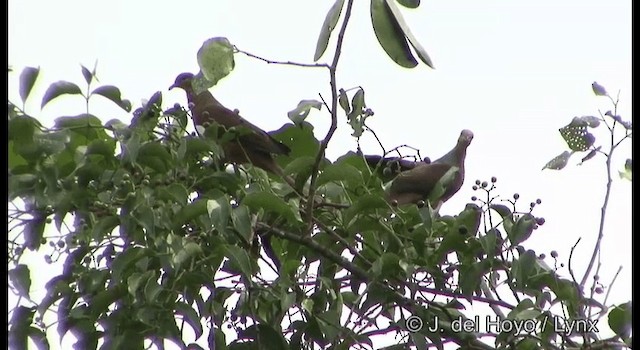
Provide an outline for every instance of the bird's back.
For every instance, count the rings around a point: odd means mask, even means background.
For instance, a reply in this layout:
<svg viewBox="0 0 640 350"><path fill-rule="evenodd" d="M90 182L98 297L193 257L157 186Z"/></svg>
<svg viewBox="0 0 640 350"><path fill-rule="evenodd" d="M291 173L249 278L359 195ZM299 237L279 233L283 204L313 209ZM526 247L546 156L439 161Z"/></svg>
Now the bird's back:
<svg viewBox="0 0 640 350"><path fill-rule="evenodd" d="M242 145L258 152L288 155L290 152L290 148L274 138L262 129L243 118L236 112L227 108L214 98L210 92L206 91L194 98L192 112L194 122L198 125L202 125L206 122L214 121L222 126L227 130L233 127L246 127L253 133L240 136L239 140Z"/></svg>

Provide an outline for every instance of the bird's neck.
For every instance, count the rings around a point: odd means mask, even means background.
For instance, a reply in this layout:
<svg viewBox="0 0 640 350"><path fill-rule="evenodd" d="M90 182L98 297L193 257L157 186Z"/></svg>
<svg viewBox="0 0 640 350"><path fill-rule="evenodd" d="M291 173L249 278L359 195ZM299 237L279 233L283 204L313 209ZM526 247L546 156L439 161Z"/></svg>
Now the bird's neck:
<svg viewBox="0 0 640 350"><path fill-rule="evenodd" d="M458 166L458 163L461 163L461 160L465 158L466 154L466 148L462 145L456 145L456 147L440 158L433 163L441 163L453 165ZM463 166L463 161L462 164Z"/></svg>
<svg viewBox="0 0 640 350"><path fill-rule="evenodd" d="M192 103L196 103L203 105L209 105L213 104L216 105L220 105L220 104L213 96L209 91L203 91L198 94L194 93L194 91L192 90L187 90L186 93L188 102Z"/></svg>

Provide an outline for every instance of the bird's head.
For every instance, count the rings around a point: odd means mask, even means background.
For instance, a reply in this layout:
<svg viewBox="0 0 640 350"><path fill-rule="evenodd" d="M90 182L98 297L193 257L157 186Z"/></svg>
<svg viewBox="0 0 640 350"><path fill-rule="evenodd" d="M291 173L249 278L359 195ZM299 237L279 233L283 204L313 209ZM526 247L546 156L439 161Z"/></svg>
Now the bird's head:
<svg viewBox="0 0 640 350"><path fill-rule="evenodd" d="M169 87L169 91L170 90L174 88L181 88L185 90L186 91L188 91L192 90L192 81L194 77L195 76L191 73L180 73L176 78L174 84Z"/></svg>
<svg viewBox="0 0 640 350"><path fill-rule="evenodd" d="M462 131L458 140L458 143L465 146L468 146L471 142L474 136L473 132L467 129L462 130Z"/></svg>

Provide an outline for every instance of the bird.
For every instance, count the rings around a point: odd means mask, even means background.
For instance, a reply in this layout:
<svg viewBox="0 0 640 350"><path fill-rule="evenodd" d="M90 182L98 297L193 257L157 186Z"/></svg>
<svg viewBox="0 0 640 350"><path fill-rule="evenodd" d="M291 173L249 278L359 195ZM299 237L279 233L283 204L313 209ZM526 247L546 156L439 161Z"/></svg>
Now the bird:
<svg viewBox="0 0 640 350"><path fill-rule="evenodd" d="M404 157L388 157L377 155L363 155L366 163L370 168L374 170L378 177L380 177L383 182L388 182L392 180L400 173L414 168L419 165L431 163L430 158L426 157L419 161L411 160ZM363 154L359 151L361 155Z"/></svg>
<svg viewBox="0 0 640 350"><path fill-rule="evenodd" d="M432 198L432 207L437 212L441 205L459 191L463 184L465 171L464 164L467 148L470 144L474 136L472 131L466 129L461 132L455 147L443 156L428 164L420 164L411 169L401 172L392 182L386 195L387 201L393 205L403 205L412 203L416 204L420 201L427 201L438 183L449 171L453 170L456 172L450 182L444 184L444 192L437 198Z"/></svg>
<svg viewBox="0 0 640 350"><path fill-rule="evenodd" d="M254 166L287 179L282 168L275 162L274 155L289 155L291 151L289 147L274 138L268 133L240 116L238 112L230 110L224 106L207 90L195 94L192 83L195 76L191 73L180 73L168 90L181 87L186 93L194 124L203 126L207 123L216 122L227 130L233 127L247 127L251 132L239 136L235 139L227 142L222 145L225 160L230 163L241 164L249 163Z"/></svg>

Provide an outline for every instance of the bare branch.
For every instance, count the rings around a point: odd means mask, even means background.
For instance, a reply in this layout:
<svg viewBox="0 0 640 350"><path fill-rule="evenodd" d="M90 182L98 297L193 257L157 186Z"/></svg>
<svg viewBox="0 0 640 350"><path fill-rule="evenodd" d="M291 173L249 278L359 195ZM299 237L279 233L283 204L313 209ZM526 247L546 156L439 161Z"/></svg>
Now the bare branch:
<svg viewBox="0 0 640 350"><path fill-rule="evenodd" d="M246 55L253 58L260 60L269 64L288 65L301 67L305 67L310 68L308 67L319 68L330 68L328 64L304 63L300 63L288 61L276 61L267 59L250 53L245 51L241 50L234 46L235 51Z"/></svg>
<svg viewBox="0 0 640 350"><path fill-rule="evenodd" d="M316 190L315 186L318 175L320 164L325 155L326 149L337 128L338 98L338 91L336 79L336 73L346 30L350 18L353 5L353 0L348 0L347 6L341 28L338 34L335 53L332 63L329 67L330 75L330 84L332 97L331 100L331 125L325 137L322 141L314 162L312 169L307 204L307 220L308 224L307 231L310 232L313 225L313 208L314 204L313 200Z"/></svg>

